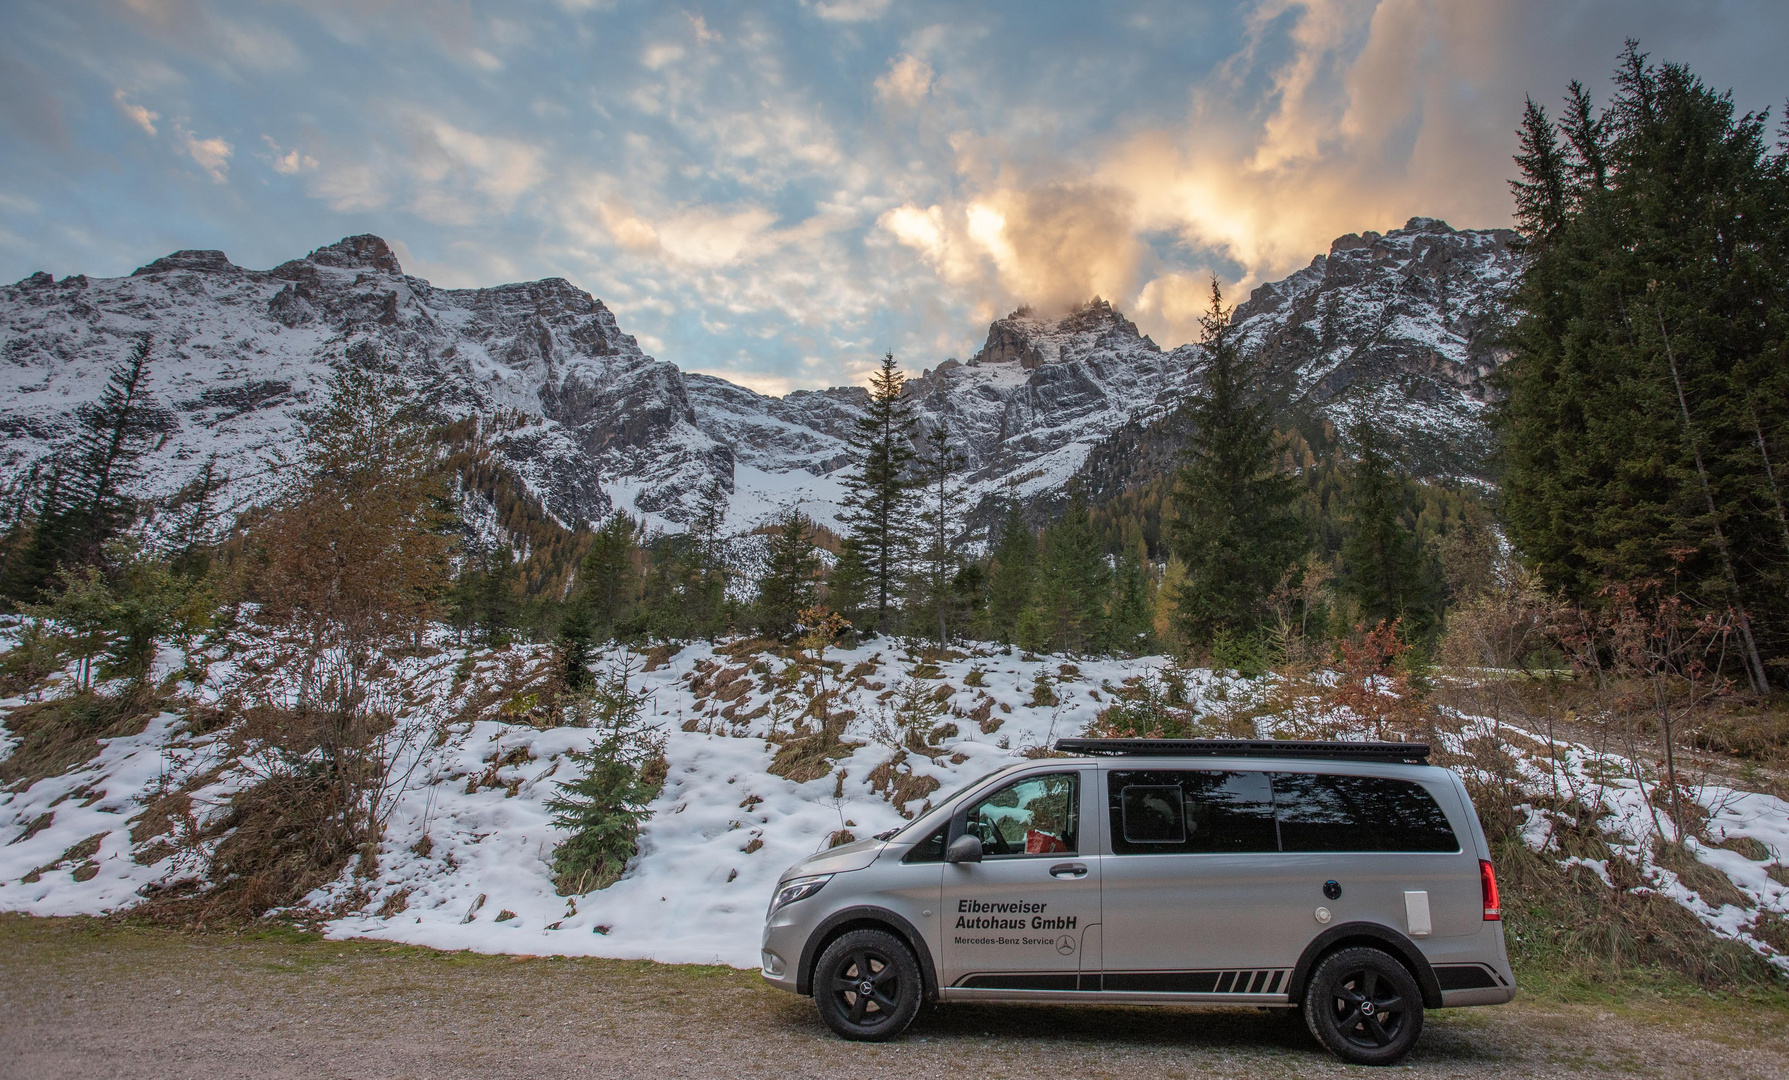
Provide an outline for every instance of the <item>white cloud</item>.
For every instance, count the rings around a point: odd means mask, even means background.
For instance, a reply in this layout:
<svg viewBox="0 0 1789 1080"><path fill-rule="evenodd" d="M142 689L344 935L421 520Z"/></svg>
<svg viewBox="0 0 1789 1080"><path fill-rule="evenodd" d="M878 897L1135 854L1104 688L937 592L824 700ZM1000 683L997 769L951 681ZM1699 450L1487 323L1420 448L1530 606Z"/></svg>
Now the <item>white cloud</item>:
<svg viewBox="0 0 1789 1080"><path fill-rule="evenodd" d="M211 26L217 48L242 68L260 74L275 71L295 70L302 66L302 57L296 46L284 35L268 27L222 19L214 19Z"/></svg>
<svg viewBox="0 0 1789 1080"><path fill-rule="evenodd" d="M891 6L892 0L821 0L814 4L814 12L821 18L829 21L844 22L868 21L880 18Z"/></svg>
<svg viewBox="0 0 1789 1080"><path fill-rule="evenodd" d="M362 211L379 209L388 204L391 196L389 184L381 172L365 161L329 161L315 174L308 188L309 194L324 201L333 209L340 211Z"/></svg>
<svg viewBox="0 0 1789 1080"><path fill-rule="evenodd" d="M218 184L227 183L229 162L233 154L233 145L221 137L199 138L183 126L176 124L175 129L176 137L182 147L197 164Z"/></svg>
<svg viewBox="0 0 1789 1080"><path fill-rule="evenodd" d="M763 208L749 206L733 210L703 207L686 211L660 223L656 228L659 245L671 258L696 267L712 269L731 265L764 252L766 248L780 246L770 228L775 222L775 216Z"/></svg>
<svg viewBox="0 0 1789 1080"><path fill-rule="evenodd" d="M685 54L684 46L673 43L656 43L648 46L642 53L641 62L648 69L656 71L682 58Z"/></svg>
<svg viewBox="0 0 1789 1080"><path fill-rule="evenodd" d="M410 207L429 220L444 224L471 225L491 212L509 213L521 196L536 186L544 176L545 149L519 140L471 132L436 116L412 110L403 115L411 143L401 163L416 188Z"/></svg>
<svg viewBox="0 0 1789 1080"><path fill-rule="evenodd" d="M879 97L885 101L894 101L909 105L915 104L924 98L929 91L935 75L930 65L916 56L905 55L893 61L888 71L876 79L874 86Z"/></svg>
<svg viewBox="0 0 1789 1080"><path fill-rule="evenodd" d="M126 93L121 89L115 89L113 100L120 112L150 136L156 136L157 130L154 121L160 118L160 114L150 110L144 106L128 101Z"/></svg>
<svg viewBox="0 0 1789 1080"><path fill-rule="evenodd" d="M262 138L268 148L268 154L262 155L276 172L285 175L293 175L314 170L319 166L317 160L298 148L284 149L268 135L263 134Z"/></svg>

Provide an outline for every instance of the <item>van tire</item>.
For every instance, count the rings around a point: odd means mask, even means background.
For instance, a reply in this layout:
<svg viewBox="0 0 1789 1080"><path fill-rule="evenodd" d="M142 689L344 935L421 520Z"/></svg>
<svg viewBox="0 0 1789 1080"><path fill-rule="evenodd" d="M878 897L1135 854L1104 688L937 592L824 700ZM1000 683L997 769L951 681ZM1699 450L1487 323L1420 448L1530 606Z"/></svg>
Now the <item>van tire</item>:
<svg viewBox="0 0 1789 1080"><path fill-rule="evenodd" d="M924 994L920 969L912 952L900 938L885 930L863 929L846 932L828 945L816 964L813 976L813 994L822 1019L838 1036L855 1041L883 1041L899 1035L914 1019ZM867 981L872 986L868 994L859 990Z"/></svg>
<svg viewBox="0 0 1789 1080"><path fill-rule="evenodd" d="M1402 1059L1416 1043L1421 1031L1423 1019L1421 991L1415 979L1399 960L1376 948L1359 947L1340 950L1324 959L1312 974L1307 987L1303 1010L1308 1029L1323 1046L1345 1062L1363 1065L1390 1065Z"/></svg>

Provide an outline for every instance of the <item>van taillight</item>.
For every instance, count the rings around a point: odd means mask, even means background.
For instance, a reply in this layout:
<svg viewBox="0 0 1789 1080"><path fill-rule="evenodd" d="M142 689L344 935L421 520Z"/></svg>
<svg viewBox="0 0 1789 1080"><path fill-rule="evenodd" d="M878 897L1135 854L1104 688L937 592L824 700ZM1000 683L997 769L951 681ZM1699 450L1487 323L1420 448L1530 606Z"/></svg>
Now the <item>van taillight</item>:
<svg viewBox="0 0 1789 1080"><path fill-rule="evenodd" d="M1484 913L1483 917L1484 921L1501 921L1501 909L1498 888L1492 864L1487 860L1479 860Z"/></svg>

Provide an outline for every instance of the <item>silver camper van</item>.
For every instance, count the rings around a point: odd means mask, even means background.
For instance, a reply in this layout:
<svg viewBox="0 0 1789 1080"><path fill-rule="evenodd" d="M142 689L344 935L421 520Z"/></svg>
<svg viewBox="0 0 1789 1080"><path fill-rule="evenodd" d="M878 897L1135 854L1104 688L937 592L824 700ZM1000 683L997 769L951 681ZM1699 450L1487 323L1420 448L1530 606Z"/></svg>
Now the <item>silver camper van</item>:
<svg viewBox="0 0 1789 1080"><path fill-rule="evenodd" d="M1349 1063L1389 1064L1405 1056L1420 1033L1424 1008L1507 1003L1515 993L1489 851L1467 791L1453 772L1427 764L1428 746L1403 743L1189 740L1063 739L1055 747L1068 755L1023 761L969 784L899 830L815 854L787 870L772 896L762 939L762 975L775 986L814 997L825 1023L846 1039L884 1040L906 1029L923 1001L1200 1004L1297 1008L1319 1042Z"/></svg>

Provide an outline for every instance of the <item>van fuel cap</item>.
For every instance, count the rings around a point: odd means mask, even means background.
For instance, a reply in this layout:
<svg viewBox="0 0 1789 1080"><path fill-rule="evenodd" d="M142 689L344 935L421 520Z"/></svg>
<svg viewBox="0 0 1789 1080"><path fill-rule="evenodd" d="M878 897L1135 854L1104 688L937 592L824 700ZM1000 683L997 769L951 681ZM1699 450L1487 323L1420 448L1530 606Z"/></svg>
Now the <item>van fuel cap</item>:
<svg viewBox="0 0 1789 1080"><path fill-rule="evenodd" d="M1323 895L1330 900L1338 900L1342 893L1342 889L1338 881L1332 879L1325 882L1322 888Z"/></svg>

